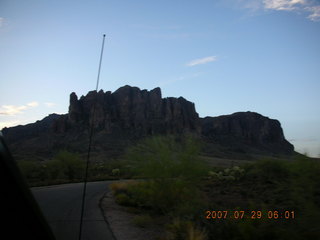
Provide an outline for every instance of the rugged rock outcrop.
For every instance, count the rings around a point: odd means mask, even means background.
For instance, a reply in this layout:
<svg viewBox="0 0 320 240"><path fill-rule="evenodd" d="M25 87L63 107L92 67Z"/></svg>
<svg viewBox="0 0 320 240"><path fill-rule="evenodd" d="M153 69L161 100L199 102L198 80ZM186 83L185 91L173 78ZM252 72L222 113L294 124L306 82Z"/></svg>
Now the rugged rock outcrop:
<svg viewBox="0 0 320 240"><path fill-rule="evenodd" d="M201 132L203 136L207 139L224 145L228 145L241 151L248 151L249 147L269 152L276 153L292 153L294 149L292 144L290 144L285 138L279 120L270 119L254 112L238 112L233 114L215 117L207 117L201 120L202 129Z"/></svg>
<svg viewBox="0 0 320 240"><path fill-rule="evenodd" d="M13 153L17 156L23 158L27 155L34 156L40 156L44 159L55 154L57 150L64 149L85 153L88 145L89 131L91 124L94 128L94 142L92 150L98 155L116 157L122 154L125 148L137 140L147 136L165 134L179 134L190 133L202 138L208 148L213 149L218 145L223 146L229 151L248 153L264 153L289 154L293 153L293 146L285 140L279 121L267 118L257 113L249 112L241 112L223 116L200 118L196 112L194 104L181 97L177 98L162 98L160 88L156 88L150 91L140 89L136 87L124 86L114 92L92 91L79 99L75 93L71 93L70 98L69 113L62 115L52 114L40 121L28 125L2 129L3 133Z"/></svg>
<svg viewBox="0 0 320 240"><path fill-rule="evenodd" d="M2 132L7 143L12 153L17 160L24 159L30 160L39 159L45 159L53 155L55 151L54 146L55 139L52 128L56 121L58 121L66 115L50 114L50 115L41 120L39 120L34 123L7 128L2 129Z"/></svg>
<svg viewBox="0 0 320 240"><path fill-rule="evenodd" d="M156 88L150 91L137 89L137 87L123 86L113 93L109 92L104 93L101 89L98 93L94 91L88 93L86 96L82 96L79 100L75 93L70 94L70 104L67 122L61 122L62 125L66 123L66 126L61 126L57 123L56 130L65 129L66 133L69 129L76 128L86 128L92 124L96 130L103 130L107 133L120 132L129 134L138 137L157 134L172 134L190 132L200 132L199 117L195 110L194 104L182 98L162 98L160 88Z"/></svg>
<svg viewBox="0 0 320 240"><path fill-rule="evenodd" d="M36 137L42 134L43 133L51 132L52 129L51 129L55 122L59 120L64 115L54 114L50 114L50 115L42 119L30 124L24 125L20 125L13 127L1 129L5 137L6 141L11 142L15 142L27 140L31 138Z"/></svg>

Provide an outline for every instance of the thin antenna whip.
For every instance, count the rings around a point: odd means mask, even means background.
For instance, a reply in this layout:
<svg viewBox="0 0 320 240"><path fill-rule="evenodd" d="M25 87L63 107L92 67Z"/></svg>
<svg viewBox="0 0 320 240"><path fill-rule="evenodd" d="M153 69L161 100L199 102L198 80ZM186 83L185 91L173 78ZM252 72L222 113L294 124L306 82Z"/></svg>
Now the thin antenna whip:
<svg viewBox="0 0 320 240"><path fill-rule="evenodd" d="M88 171L90 156L91 149L92 143L93 134L94 130L94 119L96 107L97 98L97 94L94 102L92 118L90 126L90 128L89 143L87 155L85 172L84 183L83 193L82 198L81 215L80 220L79 234L79 238L77 239L81 240L82 236L83 214L84 215L85 200L87 183ZM96 87L96 93L98 90L100 75L104 47L105 37L107 35L103 34L103 38L101 51L99 65L97 78Z"/></svg>
<svg viewBox="0 0 320 240"><path fill-rule="evenodd" d="M103 55L104 48L105 36L107 35L103 34L103 38L101 51L99 65L97 79L96 87L96 91L98 91L98 88L100 76L101 67Z"/></svg>

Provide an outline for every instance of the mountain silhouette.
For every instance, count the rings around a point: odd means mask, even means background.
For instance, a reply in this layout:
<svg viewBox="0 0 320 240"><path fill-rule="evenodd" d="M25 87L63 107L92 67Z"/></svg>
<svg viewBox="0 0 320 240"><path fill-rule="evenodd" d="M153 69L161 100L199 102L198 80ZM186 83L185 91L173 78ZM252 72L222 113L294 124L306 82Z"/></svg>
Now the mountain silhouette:
<svg viewBox="0 0 320 240"><path fill-rule="evenodd" d="M132 144L146 137L158 135L191 135L204 142L203 154L216 155L227 151L245 155L251 154L270 155L274 154L289 155L294 153L294 148L285 138L279 121L266 117L254 112L239 112L229 115L200 118L193 103L181 97L177 98L172 97L162 98L160 87L149 91L126 85L113 92L91 91L85 96L78 97L75 93L70 93L69 113L60 115L52 114L37 122L21 126L5 128L2 131L9 146L17 159L26 159L31 158L46 159L51 157L58 151L62 149L83 153L87 150L90 125L94 128L93 154L115 158L121 156L126 148Z"/></svg>

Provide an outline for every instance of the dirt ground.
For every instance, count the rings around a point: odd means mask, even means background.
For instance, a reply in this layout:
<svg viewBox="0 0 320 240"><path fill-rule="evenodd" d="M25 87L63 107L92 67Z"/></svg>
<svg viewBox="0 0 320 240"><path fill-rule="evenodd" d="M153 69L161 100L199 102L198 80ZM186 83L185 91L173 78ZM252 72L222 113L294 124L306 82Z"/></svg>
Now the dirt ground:
<svg viewBox="0 0 320 240"><path fill-rule="evenodd" d="M101 207L106 219L109 224L112 231L117 240L140 240L151 239L149 240L157 239L161 239L165 234L164 229L151 223L149 227L145 228L139 227L134 225L133 220L137 214L128 212L126 208L117 204L113 195L111 191L104 196L101 202Z"/></svg>

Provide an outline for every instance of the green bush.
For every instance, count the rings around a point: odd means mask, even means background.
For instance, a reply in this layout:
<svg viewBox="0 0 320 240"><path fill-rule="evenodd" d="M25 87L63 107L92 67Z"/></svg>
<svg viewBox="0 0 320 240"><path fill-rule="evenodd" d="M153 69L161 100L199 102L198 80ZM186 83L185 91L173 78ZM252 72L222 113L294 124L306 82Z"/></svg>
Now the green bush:
<svg viewBox="0 0 320 240"><path fill-rule="evenodd" d="M199 150L199 145L194 139L186 137L185 139L176 139L172 136L166 137L161 136L150 138L137 145L129 150L126 156L134 172L139 176L149 180L130 187L128 193L133 200L136 206L153 209L155 211L161 213L168 213L176 210L183 204L193 202L199 195L198 190L196 186L199 181L206 173L206 165L198 158Z"/></svg>
<svg viewBox="0 0 320 240"><path fill-rule="evenodd" d="M60 183L71 182L83 179L85 162L81 159L80 155L66 151L60 151L54 158L50 160L44 161L19 161L18 165L22 173L30 185L44 185Z"/></svg>
<svg viewBox="0 0 320 240"><path fill-rule="evenodd" d="M69 179L67 180L83 179L85 166L85 163L83 159L81 159L80 155L66 151L60 151L52 160L48 161L47 165L48 173L50 177L50 179Z"/></svg>
<svg viewBox="0 0 320 240"><path fill-rule="evenodd" d="M129 149L126 157L133 171L139 176L145 178L159 179L166 178L182 178L192 180L198 179L206 173L206 166L202 160L198 157L200 149L199 143L194 139L187 137L184 139L177 139L172 136L159 136L155 137L149 138L137 145Z"/></svg>
<svg viewBox="0 0 320 240"><path fill-rule="evenodd" d="M150 209L158 213L164 214L172 212L185 214L193 212L192 210L193 208L197 209L197 206L200 206L198 199L199 197L199 193L195 187L182 180L176 179L167 179L166 182L163 178L161 181L151 180L145 181L138 184L129 186L127 194L130 198L134 206L147 209Z"/></svg>
<svg viewBox="0 0 320 240"><path fill-rule="evenodd" d="M255 162L257 163L247 165L246 172L246 177L248 178L255 179L258 181L271 182L282 181L289 178L291 174L291 172L289 166L290 162L283 160L278 160L264 159L266 160L262 160Z"/></svg>

